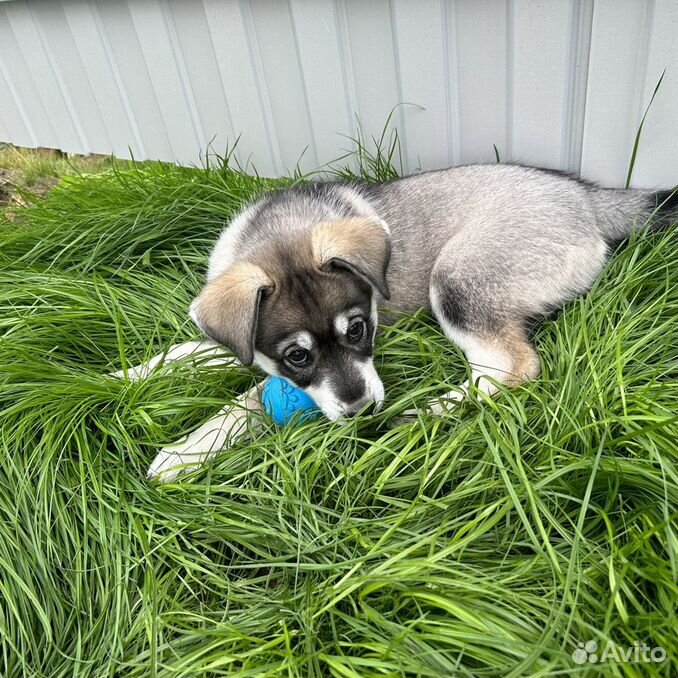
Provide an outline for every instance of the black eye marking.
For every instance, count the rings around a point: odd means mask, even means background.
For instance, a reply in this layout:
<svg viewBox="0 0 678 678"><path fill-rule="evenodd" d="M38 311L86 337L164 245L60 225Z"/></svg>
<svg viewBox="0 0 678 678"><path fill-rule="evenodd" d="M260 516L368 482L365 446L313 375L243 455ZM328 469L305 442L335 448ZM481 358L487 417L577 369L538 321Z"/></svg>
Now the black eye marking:
<svg viewBox="0 0 678 678"><path fill-rule="evenodd" d="M365 321L361 318L356 318L351 320L349 325L347 329L346 335L348 339L351 343L356 343L360 341L363 337L365 332L366 326Z"/></svg>
<svg viewBox="0 0 678 678"><path fill-rule="evenodd" d="M287 353L286 352L284 359L290 365L297 368L302 368L308 366L312 360L308 350L301 348L294 348Z"/></svg>

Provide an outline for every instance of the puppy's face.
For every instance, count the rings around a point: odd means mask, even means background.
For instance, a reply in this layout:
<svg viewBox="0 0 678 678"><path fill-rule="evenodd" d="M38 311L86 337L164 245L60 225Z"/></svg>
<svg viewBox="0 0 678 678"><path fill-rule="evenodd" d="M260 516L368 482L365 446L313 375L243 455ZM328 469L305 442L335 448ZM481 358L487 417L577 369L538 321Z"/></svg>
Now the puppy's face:
<svg viewBox="0 0 678 678"><path fill-rule="evenodd" d="M284 377L309 394L329 419L355 415L369 403L381 404L385 391L373 365L374 338L377 325L377 315L371 286L352 273L339 269L330 273L322 273L312 270L294 269L261 301L253 361L267 373Z"/></svg>
<svg viewBox="0 0 678 678"><path fill-rule="evenodd" d="M191 316L206 334L231 349L244 364L255 363L269 374L283 376L309 394L330 420L355 414L371 402L382 403L384 388L373 366L373 351L377 320L375 291L388 298L386 275L390 253L390 240L387 226L378 219L360 218L319 224L300 236L298 242L272 241L261 249L255 261L240 260L207 285L191 307Z"/></svg>

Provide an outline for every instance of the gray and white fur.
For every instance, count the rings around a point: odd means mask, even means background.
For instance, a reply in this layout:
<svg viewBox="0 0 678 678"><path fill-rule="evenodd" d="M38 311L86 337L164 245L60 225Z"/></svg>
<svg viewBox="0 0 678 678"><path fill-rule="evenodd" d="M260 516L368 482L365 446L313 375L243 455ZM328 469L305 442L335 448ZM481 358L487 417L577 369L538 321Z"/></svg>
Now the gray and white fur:
<svg viewBox="0 0 678 678"><path fill-rule="evenodd" d="M526 334L527 320L548 313L590 288L605 264L611 247L651 219L658 227L678 217L678 198L669 191L605 189L554 171L511 165L473 165L423 173L384 183L314 183L274 192L241 211L219 237L210 258L205 289L192 304L191 317L211 339L231 350L243 364L255 363L267 373L282 375L309 393L329 418L354 415L372 401L380 405L385 391L372 363L376 321L389 322L389 311L410 312L429 307L449 340L460 347L471 365L471 383L489 395L497 390L496 384L516 385L539 375L539 359ZM175 477L178 463L202 461L218 449L216 432L211 438L204 424L198 441L194 435L161 451L148 472L152 476ZM439 414L466 394L468 382L440 395L429 407ZM221 420L219 446L225 444ZM243 414L232 406L236 419Z"/></svg>

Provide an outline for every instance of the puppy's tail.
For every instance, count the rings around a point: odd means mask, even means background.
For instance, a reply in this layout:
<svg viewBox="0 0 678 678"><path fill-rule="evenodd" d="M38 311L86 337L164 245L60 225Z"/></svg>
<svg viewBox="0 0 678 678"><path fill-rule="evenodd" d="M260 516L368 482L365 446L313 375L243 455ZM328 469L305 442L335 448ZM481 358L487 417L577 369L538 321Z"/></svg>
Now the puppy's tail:
<svg viewBox="0 0 678 678"><path fill-rule="evenodd" d="M671 190L652 191L633 189L621 189L593 188L592 192L599 225L604 237L611 243L618 243L629 237L632 232L643 228L649 223L649 230L655 231L670 226L678 227L678 188Z"/></svg>

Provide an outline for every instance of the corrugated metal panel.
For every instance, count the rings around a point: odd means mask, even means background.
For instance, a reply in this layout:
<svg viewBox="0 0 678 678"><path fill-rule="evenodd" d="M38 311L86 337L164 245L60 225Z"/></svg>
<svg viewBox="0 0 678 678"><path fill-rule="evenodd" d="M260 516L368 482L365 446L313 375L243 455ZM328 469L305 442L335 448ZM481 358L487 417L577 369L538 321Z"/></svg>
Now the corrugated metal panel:
<svg viewBox="0 0 678 678"><path fill-rule="evenodd" d="M208 144L221 154L238 140L237 158L263 174L280 175L295 169L310 170L337 158L350 149L359 125L367 136L379 134L390 112L400 133L405 171L495 159L494 145L502 158L570 170L609 184L622 185L640 117L664 68L668 71L646 123L635 174L635 185L672 185L678 178L678 3L674 0L205 0L14 0L0 3L0 139L18 144L199 164Z"/></svg>

